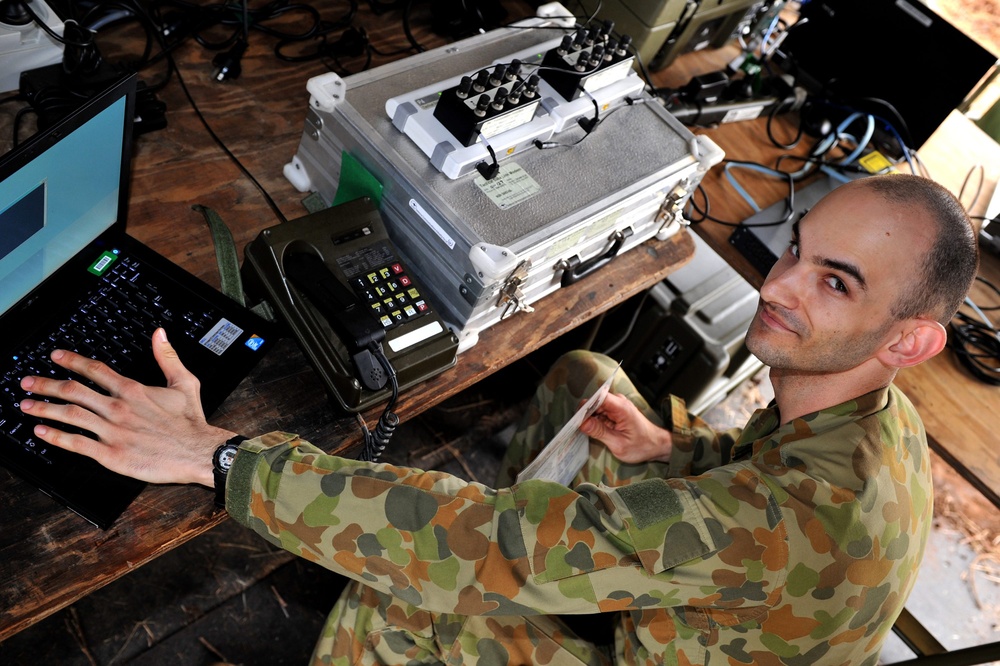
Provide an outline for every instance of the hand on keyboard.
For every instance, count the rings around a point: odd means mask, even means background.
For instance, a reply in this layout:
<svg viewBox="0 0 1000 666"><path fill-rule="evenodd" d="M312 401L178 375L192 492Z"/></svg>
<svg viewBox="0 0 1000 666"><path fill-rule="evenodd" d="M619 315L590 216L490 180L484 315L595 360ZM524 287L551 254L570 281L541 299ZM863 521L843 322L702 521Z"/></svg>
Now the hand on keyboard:
<svg viewBox="0 0 1000 666"><path fill-rule="evenodd" d="M166 387L150 387L124 377L105 364L70 351L58 350L51 355L55 364L92 382L105 391L106 395L77 381L31 376L23 378L20 387L33 394L59 399L54 402L32 399L23 400L19 407L26 413L49 422L62 423L94 433L96 439L48 425L35 426L35 435L49 444L88 456L113 471L151 483L196 483L213 487L212 455L216 448L235 434L207 423L199 400L200 382L183 365L162 329L157 329L151 338L155 358L166 379Z"/></svg>

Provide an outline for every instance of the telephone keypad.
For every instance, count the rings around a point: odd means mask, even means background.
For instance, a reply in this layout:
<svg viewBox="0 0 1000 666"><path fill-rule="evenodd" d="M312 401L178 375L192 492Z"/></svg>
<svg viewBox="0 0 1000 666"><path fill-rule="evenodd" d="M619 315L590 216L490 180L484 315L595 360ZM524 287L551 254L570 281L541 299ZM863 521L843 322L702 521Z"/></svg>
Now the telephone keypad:
<svg viewBox="0 0 1000 666"><path fill-rule="evenodd" d="M363 277L358 277L350 281L358 296L370 305L372 311L386 329L402 324L430 312L430 308L416 284L409 276L400 261L366 273Z"/></svg>

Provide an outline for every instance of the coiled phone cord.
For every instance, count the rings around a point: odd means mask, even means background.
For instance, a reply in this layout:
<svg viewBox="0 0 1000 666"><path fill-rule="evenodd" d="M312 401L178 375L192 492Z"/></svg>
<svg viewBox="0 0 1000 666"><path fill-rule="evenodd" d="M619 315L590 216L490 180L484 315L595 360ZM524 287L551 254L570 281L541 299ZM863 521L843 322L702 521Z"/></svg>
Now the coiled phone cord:
<svg viewBox="0 0 1000 666"><path fill-rule="evenodd" d="M381 343L376 341L371 343L368 347L370 351L385 371L392 390L391 396L373 432L369 430L360 414L357 417L364 433L364 444L359 459L363 461L376 462L384 451L392 435L399 423L399 417L392 411L398 399L398 383L395 370L384 353Z"/></svg>

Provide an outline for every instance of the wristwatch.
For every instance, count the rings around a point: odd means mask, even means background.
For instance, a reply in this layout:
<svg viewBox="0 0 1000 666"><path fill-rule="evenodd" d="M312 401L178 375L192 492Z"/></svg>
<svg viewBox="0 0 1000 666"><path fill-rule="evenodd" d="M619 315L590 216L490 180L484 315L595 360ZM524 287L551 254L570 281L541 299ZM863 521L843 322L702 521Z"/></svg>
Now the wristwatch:
<svg viewBox="0 0 1000 666"><path fill-rule="evenodd" d="M239 445L248 438L237 434L216 449L212 457L215 492L215 502L218 507L225 507L226 480L238 450Z"/></svg>

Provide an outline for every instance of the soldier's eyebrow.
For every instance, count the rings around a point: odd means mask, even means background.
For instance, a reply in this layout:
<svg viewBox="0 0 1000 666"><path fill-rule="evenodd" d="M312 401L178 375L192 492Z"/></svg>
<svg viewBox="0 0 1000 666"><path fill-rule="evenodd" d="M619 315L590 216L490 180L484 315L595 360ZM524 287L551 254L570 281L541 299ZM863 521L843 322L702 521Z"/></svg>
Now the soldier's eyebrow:
<svg viewBox="0 0 1000 666"><path fill-rule="evenodd" d="M858 287L867 292L868 287L867 282L860 268L855 264L845 261L820 255L816 255L814 261L819 265L839 271L851 277ZM799 221L797 220L792 226L793 241L797 243L800 257L804 256L800 231Z"/></svg>

